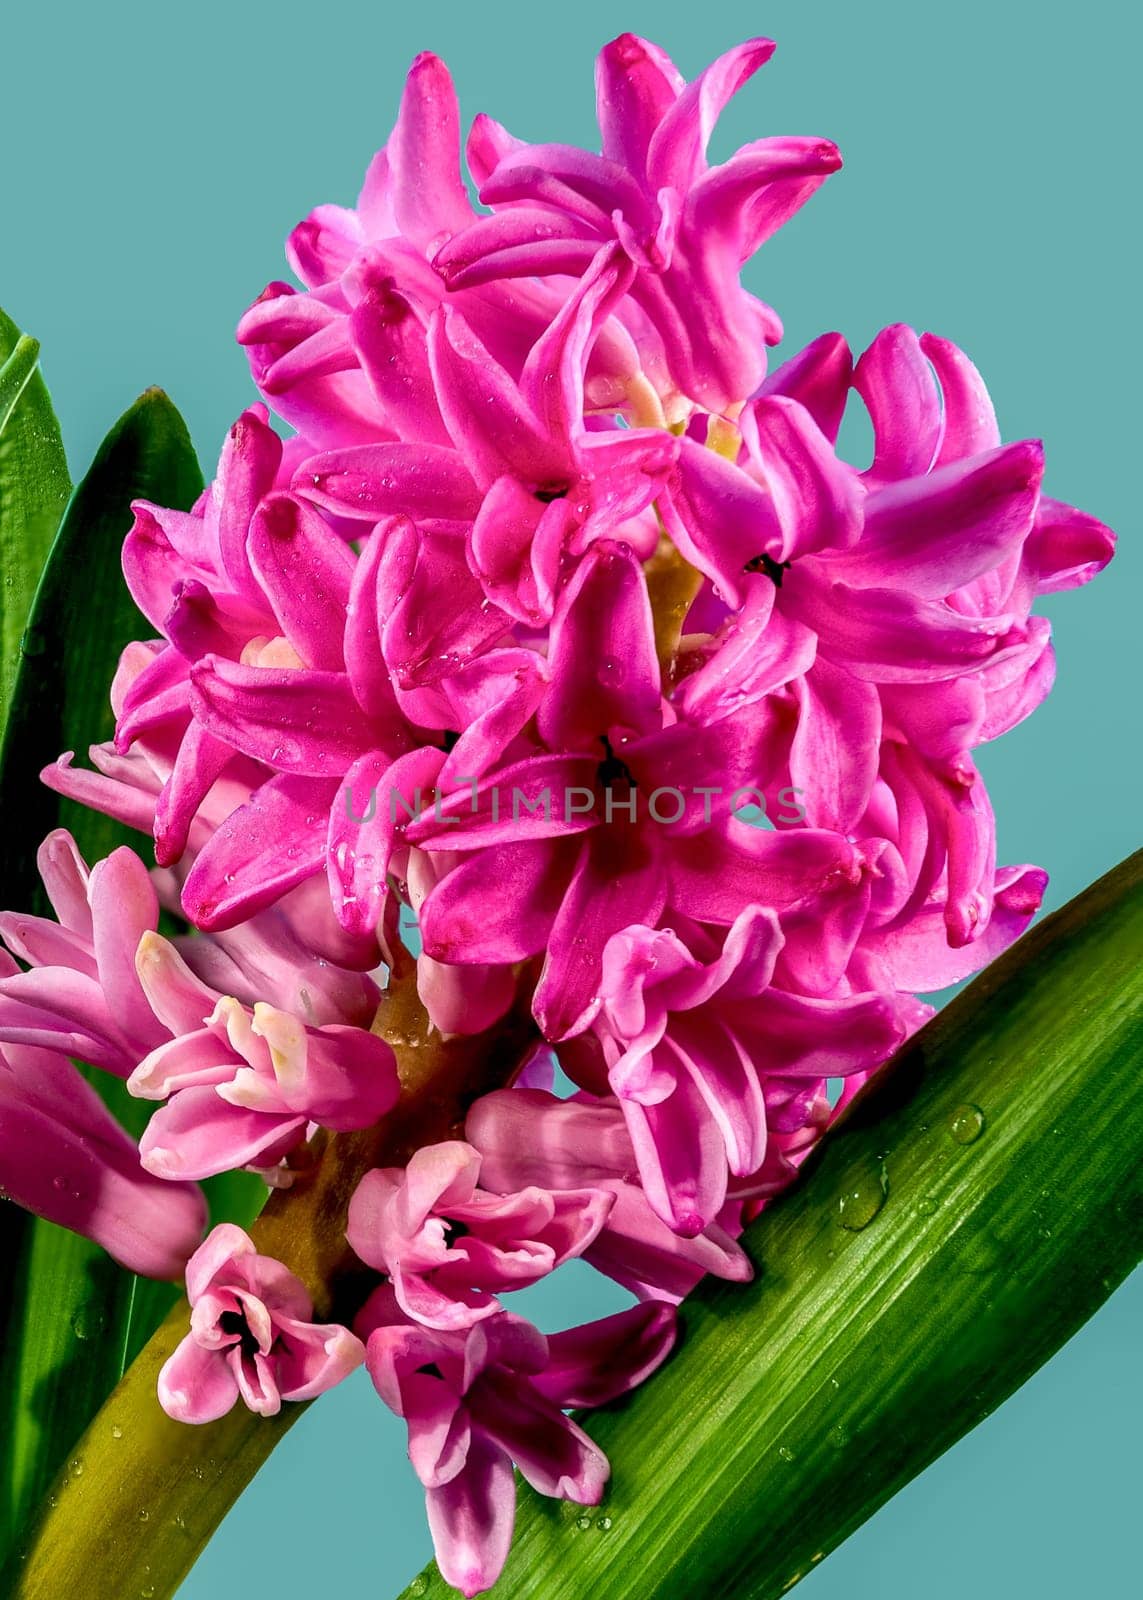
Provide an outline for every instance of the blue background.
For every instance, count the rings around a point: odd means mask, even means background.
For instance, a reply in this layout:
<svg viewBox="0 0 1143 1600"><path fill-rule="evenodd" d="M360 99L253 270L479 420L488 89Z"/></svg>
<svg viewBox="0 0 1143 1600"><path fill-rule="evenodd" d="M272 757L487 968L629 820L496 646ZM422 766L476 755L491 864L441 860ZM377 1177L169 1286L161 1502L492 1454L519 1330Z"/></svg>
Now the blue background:
<svg viewBox="0 0 1143 1600"><path fill-rule="evenodd" d="M623 28L649 34L691 74L735 40L765 31L780 50L724 119L715 154L762 133L817 133L837 139L848 165L764 253L750 280L785 316L790 350L822 330L839 327L859 349L883 323L903 319L960 341L984 370L1007 438L1040 434L1047 446L1049 492L1099 514L1124 536L1117 564L1093 589L1052 600L1061 676L1051 702L982 758L1000 819L1001 859L1040 862L1052 872L1051 905L1068 898L1139 843L1138 596L1138 63L1143 42L1139 8L1093 0L1079 8L1019 0L937 7L883 0L873 8L844 0L758 5L440 3L430 6L198 3L171 8L117 1L97 7L27 6L5 20L2 304L44 344L44 363L77 475L109 424L144 386L160 382L184 411L208 469L228 424L251 396L244 358L229 338L238 315L269 279L285 275L280 241L315 202L352 201L369 156L388 133L407 61L422 47L443 53L456 74L466 118L486 108L524 137L593 143L591 72L594 50ZM804 1582L806 1600L900 1600L1135 1592L1142 1279L1138 1275L1024 1390L904 1491ZM359 1376L306 1414L231 1514L181 1591L182 1600L237 1600L251 1593L397 1592L429 1553L417 1485L403 1457L403 1434ZM532 1313L551 1327L611 1308L610 1288L571 1268L537 1293Z"/></svg>

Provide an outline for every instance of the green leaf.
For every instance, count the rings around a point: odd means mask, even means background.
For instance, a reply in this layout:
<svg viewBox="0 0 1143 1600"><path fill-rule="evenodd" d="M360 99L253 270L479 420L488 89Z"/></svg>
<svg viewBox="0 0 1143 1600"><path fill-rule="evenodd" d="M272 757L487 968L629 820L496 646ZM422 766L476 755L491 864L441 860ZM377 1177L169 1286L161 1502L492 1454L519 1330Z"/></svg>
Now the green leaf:
<svg viewBox="0 0 1143 1600"><path fill-rule="evenodd" d="M42 788L37 773L65 749L80 749L112 735L109 685L123 645L152 631L132 603L120 572L120 551L136 496L187 509L201 491L202 481L185 426L171 402L157 390L143 394L111 431L67 508L33 601L23 639L0 760L5 826L0 832L0 906L48 911L35 867L36 848L53 826L69 826L90 862L129 838L121 827ZM5 1205L0 1223L8 1288L0 1331L0 1435L6 1439L0 1491L0 1540L7 1541L53 1476L65 1454L175 1298L174 1287L134 1278L87 1241ZM11 363L13 389L25 385L12 410L13 450L0 461L31 505L47 457L34 429L59 440L40 413L21 424L30 400L39 405L38 379L27 374L28 345L17 345L0 379L0 410ZM140 1132L148 1109L128 1096L122 1084L105 1074L89 1074L123 1123Z"/></svg>
<svg viewBox="0 0 1143 1600"><path fill-rule="evenodd" d="M681 1353L628 1401L581 1420L612 1460L615 1482L603 1506L590 1512L523 1492L512 1555L493 1593L519 1600L678 1600L687 1595L777 1600L909 1480L998 1406L1074 1333L1130 1271L1143 1253L1143 1117L1137 1087L1143 1049L1143 855L1139 855L1039 927L931 1022L825 1140L801 1182L747 1231L757 1277L745 1290L710 1280L684 1305ZM406 1592L431 1598L454 1594L433 1567Z"/></svg>
<svg viewBox="0 0 1143 1600"><path fill-rule="evenodd" d="M1143 1120L1136 1091L1143 1041L1143 853L1039 926L937 1016L856 1103L788 1192L745 1235L759 1274L750 1287L708 1283L684 1305L681 1350L635 1395L584 1420L612 1459L615 1478L606 1503L591 1513L521 1492L516 1544L495 1594L541 1600L680 1600L691 1595L775 1600L898 1489L1013 1391L1088 1318L1135 1264L1143 1247ZM75 1450L83 1471L62 1474L8 1581L17 1600L52 1600L72 1592L172 1595L215 1527L302 1407L265 1422L238 1408L217 1424L185 1428L166 1419L154 1400L156 1372L186 1329L186 1306L180 1304L157 1332ZM451 1594L432 1568L406 1591L411 1596ZM291 1218L283 1204L274 1254L289 1256ZM293 1227L304 1255L307 1214L303 1199Z"/></svg>
<svg viewBox="0 0 1143 1600"><path fill-rule="evenodd" d="M19 654L19 645L35 586L67 500L70 484L60 432L45 385L37 367L39 344L24 334L0 310L0 728L8 711Z"/></svg>

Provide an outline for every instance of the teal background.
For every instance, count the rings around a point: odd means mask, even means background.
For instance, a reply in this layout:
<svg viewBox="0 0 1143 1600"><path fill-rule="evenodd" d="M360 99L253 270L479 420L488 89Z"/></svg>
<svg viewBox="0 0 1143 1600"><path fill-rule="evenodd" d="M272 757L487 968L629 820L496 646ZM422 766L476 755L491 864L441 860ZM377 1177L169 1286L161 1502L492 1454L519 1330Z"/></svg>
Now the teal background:
<svg viewBox="0 0 1143 1600"><path fill-rule="evenodd" d="M422 47L444 53L456 75L466 117L487 108L523 137L593 142L591 57L603 41L625 28L655 37L691 75L728 44L758 31L778 38L778 54L723 119L715 154L762 133L823 133L839 141L848 165L764 253L750 280L785 316L790 350L826 328L841 328L859 349L883 323L905 319L958 340L985 371L1007 438L1041 434L1047 445L1049 491L1103 516L1124 536L1116 566L1092 589L1053 600L1061 679L1048 705L982 757L1000 819L1001 859L1042 863L1052 872L1051 905L1061 903L1138 844L1138 282L1138 8L1092 0L1080 8L1020 0L927 8L914 3L638 4L377 6L350 0L322 7L209 0L178 8L117 1L97 7L27 6L5 18L3 92L5 135L0 303L39 339L75 473L82 469L108 425L144 386L160 382L186 414L206 467L251 389L231 328L268 279L285 275L281 239L315 202L352 201L369 156L388 133L407 61ZM806 1600L899 1600L1135 1593L1143 1278L1137 1276L1024 1390L904 1491L804 1582ZM307 1413L233 1512L181 1591L183 1600L239 1600L250 1593L397 1592L429 1553L417 1485L403 1458L403 1434L360 1375ZM616 1297L586 1272L567 1269L533 1299L534 1314L551 1327L610 1309Z"/></svg>

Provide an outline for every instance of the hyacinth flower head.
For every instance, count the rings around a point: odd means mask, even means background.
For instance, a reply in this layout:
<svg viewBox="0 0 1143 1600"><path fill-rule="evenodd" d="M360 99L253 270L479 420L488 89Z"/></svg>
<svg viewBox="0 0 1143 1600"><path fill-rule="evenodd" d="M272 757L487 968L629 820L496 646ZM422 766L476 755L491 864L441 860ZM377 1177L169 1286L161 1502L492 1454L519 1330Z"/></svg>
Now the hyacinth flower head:
<svg viewBox="0 0 1143 1600"><path fill-rule="evenodd" d="M155 866L122 849L89 870L66 835L51 836L40 861L56 917L0 917L0 1091L16 1125L83 1175L62 1200L0 1139L0 1181L22 1204L90 1235L136 1270L187 1277L190 1328L163 1368L158 1399L173 1417L203 1424L240 1403L265 1415L326 1390L363 1360L380 1399L405 1420L443 1575L470 1596L496 1581L512 1534L515 1466L540 1493L596 1504L610 1464L566 1411L604 1403L647 1377L672 1348L676 1306L704 1276L748 1280L742 1228L788 1185L848 1101L933 1011L924 997L975 972L1019 937L1042 901L1044 872L997 862L995 817L973 753L1033 711L1051 688L1055 663L1038 596L1085 583L1111 559L1115 537L1096 519L1046 495L1041 443L1002 440L983 378L949 340L894 324L857 357L830 332L768 371L778 315L742 287L741 268L841 163L828 139L763 137L713 165L708 144L721 109L772 53L767 39L735 47L688 84L659 47L627 33L602 50L596 71L600 151L524 142L482 115L464 147L479 209L464 184L457 101L444 63L425 54L410 69L396 125L353 207L319 206L291 235L287 255L301 286L272 282L238 325L261 398L230 429L213 482L189 512L137 501L123 571L152 635L127 647L111 690L116 740L45 771L51 787L154 837ZM315 1193L337 1249L295 1271L231 1222L202 1239L201 1178L245 1168L267 1180L277 1242ZM546 1336L511 1308L511 1294L578 1258L636 1295L619 1316ZM109 1121L72 1059L159 1104L137 1144ZM873 426L873 460L859 468L837 446L847 407L864 407ZM161 908L188 926L167 938Z"/></svg>

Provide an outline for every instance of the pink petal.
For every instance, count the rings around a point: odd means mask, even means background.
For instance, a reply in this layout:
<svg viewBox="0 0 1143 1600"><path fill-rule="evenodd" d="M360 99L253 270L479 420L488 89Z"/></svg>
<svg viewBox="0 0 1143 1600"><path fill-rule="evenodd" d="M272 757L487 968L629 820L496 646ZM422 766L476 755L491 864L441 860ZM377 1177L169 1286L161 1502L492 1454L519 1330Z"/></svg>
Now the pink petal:
<svg viewBox="0 0 1143 1600"><path fill-rule="evenodd" d="M153 1115L140 1141L140 1155L146 1169L163 1179L200 1179L249 1165L263 1165L258 1159L284 1141L303 1134L307 1117L270 1115L228 1104L210 1087L191 1087L181 1091Z"/></svg>
<svg viewBox="0 0 1143 1600"><path fill-rule="evenodd" d="M515 1513L515 1481L510 1458L486 1437L473 1435L464 1469L446 1484L426 1491L426 1508L438 1564L444 1580L469 1598L493 1586L503 1568L510 1547Z"/></svg>
<svg viewBox="0 0 1143 1600"><path fill-rule="evenodd" d="M158 1398L163 1410L176 1421L199 1424L215 1421L230 1411L238 1398L238 1385L225 1357L218 1352L202 1349L189 1334L161 1369L158 1380Z"/></svg>
<svg viewBox="0 0 1143 1600"><path fill-rule="evenodd" d="M672 1350L677 1334L677 1319L673 1306L651 1303L631 1307L614 1315L549 1336L550 1358L547 1367L532 1380L535 1387L560 1408L582 1408L604 1405L643 1382L660 1366Z"/></svg>

